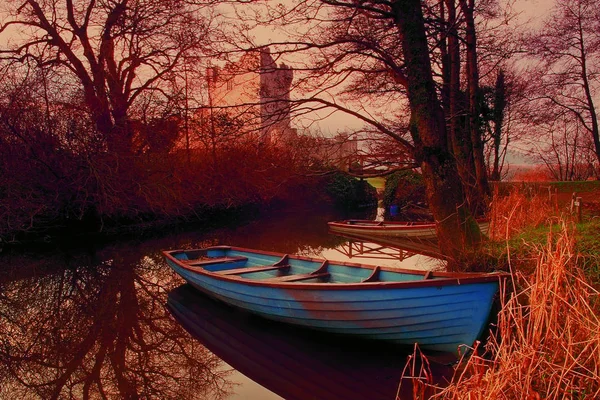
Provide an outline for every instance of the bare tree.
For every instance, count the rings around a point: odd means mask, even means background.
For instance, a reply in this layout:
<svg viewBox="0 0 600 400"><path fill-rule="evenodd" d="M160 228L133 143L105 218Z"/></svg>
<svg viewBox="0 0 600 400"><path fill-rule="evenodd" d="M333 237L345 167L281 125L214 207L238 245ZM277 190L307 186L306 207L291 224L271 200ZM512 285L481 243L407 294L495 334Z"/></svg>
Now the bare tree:
<svg viewBox="0 0 600 400"><path fill-rule="evenodd" d="M498 181L506 175L507 159L509 148L515 146L523 138L535 130L532 124L533 119L540 120L537 116L538 111L528 99L528 89L525 79L518 76L514 66L505 65L498 71L493 86L482 86L482 104L481 115L484 133L483 137L487 167L490 179Z"/></svg>
<svg viewBox="0 0 600 400"><path fill-rule="evenodd" d="M404 58L408 97L411 110L411 119L410 130L416 149L416 157L423 173L428 201L437 224L440 247L443 253L452 256L456 261L464 257L463 249L471 247L473 242L472 231L466 227L470 213L466 206L458 171L449 148L444 117L434 84L421 5L419 1L397 1L393 5L394 18L399 32Z"/></svg>
<svg viewBox="0 0 600 400"><path fill-rule="evenodd" d="M600 74L600 4L593 0L557 0L553 13L545 23L543 28L532 36L529 41L531 54L539 58L541 62L535 80L539 82L536 99L541 102L541 106L545 108L556 106L570 115L573 120L573 127L580 126L587 132L593 143L597 161L600 162L600 143L598 113L595 103L599 89L598 78Z"/></svg>
<svg viewBox="0 0 600 400"><path fill-rule="evenodd" d="M207 45L209 34L215 30L205 12L211 1L196 1L122 0L106 2L97 2L93 0L65 0L50 2L39 2L35 0L27 0L23 2L8 1L4 11L8 16L0 27L0 32L12 29L22 30L22 38L0 52L3 57L18 61L29 59L35 60L39 65L65 69L75 77L79 83L92 120L105 141L106 150L121 158L120 162L127 163L132 151L133 130L131 126L131 108L141 94L150 91L160 94L163 90L162 84L181 63L184 55L190 57Z"/></svg>
<svg viewBox="0 0 600 400"><path fill-rule="evenodd" d="M325 108L353 115L374 130L393 139L402 151L397 153L414 159L425 177L429 203L438 225L440 239L449 258L462 258L461 252L481 239L476 226L472 225L471 213L484 211L487 177L484 161L479 116L479 82L474 2L453 2L361 1L326 0L301 2L291 10L274 10L264 22L284 24L291 32L309 18L314 22L309 32L296 31L291 40L272 44L279 49L275 52L283 57L288 52L304 51L303 64L298 69L307 75L306 79L297 79L297 85L305 89L303 98L296 100L295 112L302 112ZM467 63L468 81L463 81L462 67Z"/></svg>
<svg viewBox="0 0 600 400"><path fill-rule="evenodd" d="M87 122L86 113L78 108L70 86L72 82L54 71L41 70L26 64L21 67L14 65L3 74L0 85L0 185L3 189L0 194L0 235L10 242L14 233L21 232L36 233L42 224L51 223L65 215L69 218L81 218L91 197L81 184L88 176L84 171L85 160L94 159L100 141Z"/></svg>
<svg viewBox="0 0 600 400"><path fill-rule="evenodd" d="M554 180L565 181L584 180L597 174L595 167L596 161L593 143L586 130L578 121L573 121L569 113L561 113L560 107L555 107L552 117L545 118L545 122L539 122L536 126L538 130L542 130L542 134L534 139L530 137L530 149L529 153L533 159L541 162L546 168Z"/></svg>
<svg viewBox="0 0 600 400"><path fill-rule="evenodd" d="M495 86L493 106L493 114L492 119L494 126L492 137L493 137L493 152L494 156L492 176L496 180L500 180L500 163L503 153L505 156L506 152L501 152L500 147L502 140L502 128L505 117L505 111L507 104L507 90L504 71L500 70L497 77ZM508 139L506 143L508 146Z"/></svg>

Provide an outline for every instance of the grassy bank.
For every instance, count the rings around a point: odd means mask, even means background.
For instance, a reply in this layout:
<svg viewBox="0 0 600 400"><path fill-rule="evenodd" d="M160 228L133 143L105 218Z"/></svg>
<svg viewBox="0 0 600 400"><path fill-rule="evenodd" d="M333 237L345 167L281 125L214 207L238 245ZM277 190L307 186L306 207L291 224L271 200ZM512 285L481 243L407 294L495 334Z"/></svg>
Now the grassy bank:
<svg viewBox="0 0 600 400"><path fill-rule="evenodd" d="M514 272L514 290L507 295L498 316L497 331L477 355L463 359L456 372L454 381L433 398L446 399L595 399L600 397L600 322L598 318L598 292L590 283L590 278L581 264L581 257L576 248L577 232L569 222L561 221L559 230L548 235L545 245L535 245L538 256L529 260L533 265L531 272L518 270Z"/></svg>
<svg viewBox="0 0 600 400"><path fill-rule="evenodd" d="M559 193L586 192L595 192L600 191L600 181L559 181L537 182L524 182L513 181L509 182L493 182L492 186L502 192L507 193L516 188L531 188L536 189L540 192L548 191L548 188L558 191Z"/></svg>
<svg viewBox="0 0 600 400"><path fill-rule="evenodd" d="M385 178L383 177L377 177L373 178L368 178L367 181L370 185L376 188L377 190L382 191L385 189Z"/></svg>
<svg viewBox="0 0 600 400"><path fill-rule="evenodd" d="M447 388L434 387L421 378L417 383L414 398L455 399L600 399L600 272L600 216L585 214L583 223L576 223L571 216L556 207L547 195L533 195L529 192L514 191L508 196L496 198L492 208L491 242L482 249L486 256L481 258L496 257L500 265L512 271L512 281L502 291L501 304L493 334L457 365L455 375Z"/></svg>

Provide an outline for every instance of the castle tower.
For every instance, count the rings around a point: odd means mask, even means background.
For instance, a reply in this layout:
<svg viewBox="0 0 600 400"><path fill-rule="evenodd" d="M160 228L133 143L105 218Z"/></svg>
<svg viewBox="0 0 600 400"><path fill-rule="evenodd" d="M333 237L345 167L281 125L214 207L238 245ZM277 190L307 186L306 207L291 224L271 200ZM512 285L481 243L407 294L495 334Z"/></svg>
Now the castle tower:
<svg viewBox="0 0 600 400"><path fill-rule="evenodd" d="M269 47L244 54L237 63L229 64L223 68L211 67L207 70L206 78L208 85L210 107L222 107L229 114L233 116L245 116L246 124L255 126L251 130L258 132L257 140L268 143L276 144L295 136L295 131L290 124L290 94L293 77L293 70L284 64L277 65L270 53Z"/></svg>
<svg viewBox="0 0 600 400"><path fill-rule="evenodd" d="M279 142L286 139L294 133L290 124L290 96L291 86L293 79L293 70L282 62L278 67L272 57L268 48L261 51L260 86L261 122L261 130L270 138L272 142Z"/></svg>

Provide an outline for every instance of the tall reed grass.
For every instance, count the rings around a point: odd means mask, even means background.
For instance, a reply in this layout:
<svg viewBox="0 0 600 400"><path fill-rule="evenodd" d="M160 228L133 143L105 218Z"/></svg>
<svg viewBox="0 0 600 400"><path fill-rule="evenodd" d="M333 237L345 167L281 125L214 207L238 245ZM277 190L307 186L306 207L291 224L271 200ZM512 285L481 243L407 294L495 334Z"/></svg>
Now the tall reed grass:
<svg viewBox="0 0 600 400"><path fill-rule="evenodd" d="M520 289L512 293L503 306L498 316L497 333L491 337L486 346L488 356L474 355L462 360L464 364L451 384L431 398L451 399L600 399L600 322L597 309L593 308L594 299L600 294L588 284L579 267L574 249L573 232L568 223L562 223L563 229L540 250L534 274L527 276L518 273L514 274Z"/></svg>
<svg viewBox="0 0 600 400"><path fill-rule="evenodd" d="M503 293L501 309L498 315L496 328L485 345L479 344L460 360L450 384L443 388L430 386L436 393L425 398L427 380L420 379L414 398L455 399L600 399L600 344L599 293L589 283L581 268L580 257L575 250L575 225L552 212L553 206L541 196L528 197L516 192L505 198L497 200L492 207L492 237L497 240L508 239L528 226L542 224L550 215L561 228L557 232L548 232L545 244L529 245L535 249L532 267L512 271L512 287L510 293Z"/></svg>
<svg viewBox="0 0 600 400"><path fill-rule="evenodd" d="M494 199L491 204L489 213L490 221L490 228L488 234L490 240L495 241L506 240L524 231L526 228L537 227L547 222L549 217L557 215L556 211L557 207L548 195L543 195L536 192L532 193L524 189L522 190L512 190L509 195L500 196L497 190L494 195Z"/></svg>

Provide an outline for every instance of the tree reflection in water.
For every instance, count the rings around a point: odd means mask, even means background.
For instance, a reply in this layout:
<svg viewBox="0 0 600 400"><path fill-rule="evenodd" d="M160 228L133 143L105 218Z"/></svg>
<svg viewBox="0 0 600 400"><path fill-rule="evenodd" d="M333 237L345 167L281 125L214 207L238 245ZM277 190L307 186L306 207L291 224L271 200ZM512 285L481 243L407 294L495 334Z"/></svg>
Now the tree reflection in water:
<svg viewBox="0 0 600 400"><path fill-rule="evenodd" d="M112 248L107 253L41 261L11 259L0 277L0 398L86 399L91 398L156 398L160 399L225 398L233 389L228 379L230 372L224 368L222 361L197 342L173 319L165 307L167 292L181 283L163 263L159 252L145 252L148 256L134 255L126 248L120 250Z"/></svg>

